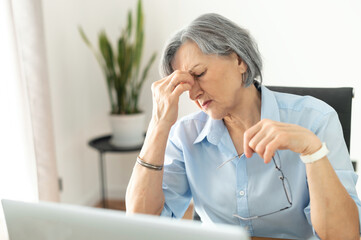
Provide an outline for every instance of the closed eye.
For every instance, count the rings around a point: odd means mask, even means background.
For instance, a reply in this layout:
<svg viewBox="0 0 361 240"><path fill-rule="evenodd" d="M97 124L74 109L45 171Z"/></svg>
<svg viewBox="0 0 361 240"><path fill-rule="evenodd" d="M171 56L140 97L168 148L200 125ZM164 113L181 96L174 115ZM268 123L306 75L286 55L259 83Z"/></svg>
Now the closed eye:
<svg viewBox="0 0 361 240"><path fill-rule="evenodd" d="M194 75L194 77L199 78L205 75L206 71L202 72L202 73L198 75Z"/></svg>

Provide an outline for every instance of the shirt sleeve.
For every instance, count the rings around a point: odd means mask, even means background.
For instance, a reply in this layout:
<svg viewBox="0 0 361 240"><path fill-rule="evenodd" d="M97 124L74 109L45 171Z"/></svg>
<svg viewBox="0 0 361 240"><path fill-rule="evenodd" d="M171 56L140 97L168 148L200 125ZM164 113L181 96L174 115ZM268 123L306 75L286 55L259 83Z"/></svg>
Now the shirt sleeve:
<svg viewBox="0 0 361 240"><path fill-rule="evenodd" d="M330 152L327 156L336 173L342 184L355 202L357 206L359 214L359 225L361 221L361 203L357 195L356 188L356 184L358 177L354 171L343 135L342 128L337 114L334 110L321 118L317 126L320 126L316 129L311 129L320 139L323 142L325 142ZM308 222L312 225L311 221L311 217L310 204L303 210L307 218ZM317 236L314 229L313 230L316 236Z"/></svg>
<svg viewBox="0 0 361 240"><path fill-rule="evenodd" d="M183 157L183 153L180 147L175 144L174 142L169 139L166 149L165 156L164 170L163 181L163 185L162 185L165 198L165 202L163 210L160 216L166 216L174 218L181 218L184 214L188 207L190 203L192 196L188 182Z"/></svg>

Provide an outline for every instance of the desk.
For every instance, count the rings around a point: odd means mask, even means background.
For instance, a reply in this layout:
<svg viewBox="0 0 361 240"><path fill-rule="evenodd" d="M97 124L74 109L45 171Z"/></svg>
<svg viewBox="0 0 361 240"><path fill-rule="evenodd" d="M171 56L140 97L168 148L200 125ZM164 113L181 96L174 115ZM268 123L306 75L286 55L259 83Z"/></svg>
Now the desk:
<svg viewBox="0 0 361 240"><path fill-rule="evenodd" d="M105 180L106 182L105 160L104 155L107 152L131 152L138 151L141 149L142 145L131 147L124 148L118 147L115 146L110 143L111 135L105 135L107 136L98 137L90 140L88 143L89 146L95 149L99 152L99 166L100 172L101 188L102 200L103 208L107 208L106 195L106 186Z"/></svg>

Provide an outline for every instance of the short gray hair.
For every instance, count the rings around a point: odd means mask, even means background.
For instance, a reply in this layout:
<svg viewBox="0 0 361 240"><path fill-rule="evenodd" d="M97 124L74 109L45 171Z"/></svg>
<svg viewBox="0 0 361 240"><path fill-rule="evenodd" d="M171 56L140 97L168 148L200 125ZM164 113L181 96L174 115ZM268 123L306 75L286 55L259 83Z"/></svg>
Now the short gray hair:
<svg viewBox="0 0 361 240"><path fill-rule="evenodd" d="M227 56L234 52L247 64L247 78L243 81L246 87L252 84L258 77L261 84L262 80L262 76L261 72L262 68L262 60L257 45L247 30L240 27L228 19L218 14L212 13L208 13L200 16L183 29L177 32L167 43L163 53L160 65L160 72L163 77L167 76L174 71L171 64L176 53L182 44L189 40L195 42L204 54L214 54L223 56Z"/></svg>

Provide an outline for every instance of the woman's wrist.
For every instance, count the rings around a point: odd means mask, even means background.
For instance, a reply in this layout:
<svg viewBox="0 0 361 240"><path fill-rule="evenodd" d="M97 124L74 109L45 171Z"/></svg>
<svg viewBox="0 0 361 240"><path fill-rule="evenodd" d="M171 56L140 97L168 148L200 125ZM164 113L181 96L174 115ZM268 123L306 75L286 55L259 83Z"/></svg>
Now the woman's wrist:
<svg viewBox="0 0 361 240"><path fill-rule="evenodd" d="M156 122L152 119L150 123L146 134L146 138L139 156L142 160L143 158L145 163L146 162L153 165L163 165L166 146L171 126L167 126L167 125Z"/></svg>
<svg viewBox="0 0 361 240"><path fill-rule="evenodd" d="M301 156L309 155L313 154L319 150L322 146L322 142L317 138L316 140L312 141L310 141L308 146L306 148L301 154Z"/></svg>
<svg viewBox="0 0 361 240"><path fill-rule="evenodd" d="M327 148L326 143L323 143L320 149L319 149L315 152L311 154L307 155L301 155L300 157L302 161L306 164L315 162L325 157L329 152L329 150Z"/></svg>
<svg viewBox="0 0 361 240"><path fill-rule="evenodd" d="M162 120L160 120L154 117L153 116L150 122L149 127L149 128L153 129L157 129L157 131L160 131L169 132L174 123L173 124L169 122Z"/></svg>
<svg viewBox="0 0 361 240"><path fill-rule="evenodd" d="M146 134L146 138L145 143L149 142L147 141L153 142L155 141L159 143L163 142L165 143L167 142L171 127L165 124L159 123L161 122L156 122L152 119L149 124L148 129Z"/></svg>

